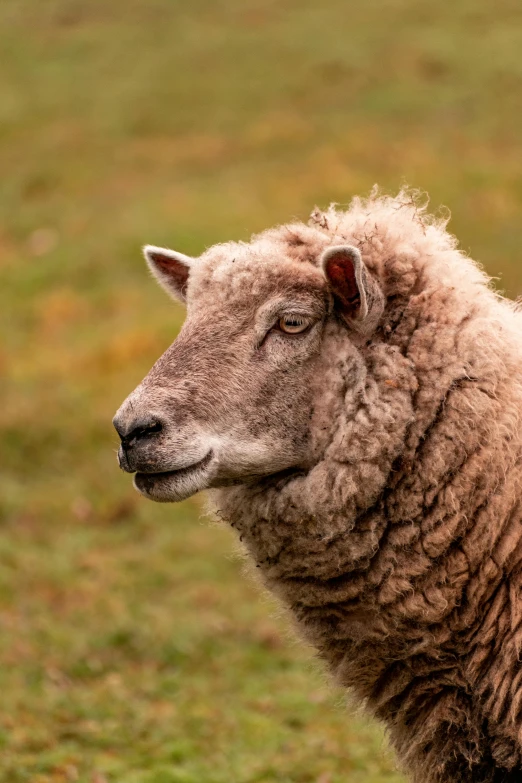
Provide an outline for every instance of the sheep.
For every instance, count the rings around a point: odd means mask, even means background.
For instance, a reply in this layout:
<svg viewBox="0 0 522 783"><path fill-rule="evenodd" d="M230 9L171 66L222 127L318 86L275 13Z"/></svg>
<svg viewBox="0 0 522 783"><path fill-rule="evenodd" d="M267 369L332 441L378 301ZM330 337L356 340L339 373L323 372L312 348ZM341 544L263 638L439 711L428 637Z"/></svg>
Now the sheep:
<svg viewBox="0 0 522 783"><path fill-rule="evenodd" d="M514 783L522 780L522 427L522 320L516 305L495 293L486 274L462 252L446 229L447 218L430 216L419 195L403 189L395 198L375 191L366 199L355 198L347 209L314 210L308 224L297 222L264 231L249 242L229 242L211 247L198 259L150 245L144 251L151 272L171 295L187 303L187 319L177 339L120 408L114 422L121 439L119 466L135 475L135 487L147 498L161 502L178 501L206 488L219 515L236 529L268 588L279 597L337 681L352 691L386 726L400 762L415 783Z"/></svg>

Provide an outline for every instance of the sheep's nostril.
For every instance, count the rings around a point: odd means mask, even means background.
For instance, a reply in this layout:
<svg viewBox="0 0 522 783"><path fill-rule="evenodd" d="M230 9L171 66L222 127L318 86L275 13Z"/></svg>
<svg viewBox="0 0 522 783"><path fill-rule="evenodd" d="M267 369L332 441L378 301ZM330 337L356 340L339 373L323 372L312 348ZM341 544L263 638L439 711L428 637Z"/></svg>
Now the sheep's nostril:
<svg viewBox="0 0 522 783"><path fill-rule="evenodd" d="M149 425L149 426L147 430L147 434L152 434L160 432L163 428L163 426L161 422L160 421L156 421Z"/></svg>
<svg viewBox="0 0 522 783"><path fill-rule="evenodd" d="M158 420L145 423L141 423L134 427L129 434L122 438L122 445L127 448L135 445L139 441L149 437L152 437L162 431L162 425Z"/></svg>
<svg viewBox="0 0 522 783"><path fill-rule="evenodd" d="M123 448L131 447L138 441L146 438L153 437L160 433L164 429L161 420L148 418L150 419L133 421L125 425L116 420L113 423L121 439Z"/></svg>

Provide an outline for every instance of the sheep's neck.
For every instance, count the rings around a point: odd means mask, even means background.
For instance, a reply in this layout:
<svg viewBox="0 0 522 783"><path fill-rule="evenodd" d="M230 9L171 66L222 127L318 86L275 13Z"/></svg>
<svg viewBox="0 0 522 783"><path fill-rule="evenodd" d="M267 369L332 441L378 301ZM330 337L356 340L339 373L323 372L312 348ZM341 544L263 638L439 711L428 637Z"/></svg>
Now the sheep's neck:
<svg viewBox="0 0 522 783"><path fill-rule="evenodd" d="M388 343L375 343L362 353L365 371L351 410L346 404L346 388L342 389L341 413L332 422L330 441L317 465L308 473L268 487L234 487L217 493L219 511L238 531L270 589L289 605L309 638L335 669L349 658L354 662L343 674L343 680L361 681L356 652L360 651L367 663L371 641L376 662L402 658L438 635L438 644L445 644L453 633L463 631L478 619L474 607L468 611L464 598L472 576L503 537L510 518L517 517L517 501L505 507L506 490L515 499L519 493L518 471L513 469L517 451L504 449L513 432L506 423L513 411L505 411L485 378L479 379L464 371L461 346L455 343L455 360L441 367L430 364L429 344L421 355L424 362L411 360L417 340L446 339L454 333L462 343L466 313L448 331L415 320L415 336L396 328Z"/></svg>

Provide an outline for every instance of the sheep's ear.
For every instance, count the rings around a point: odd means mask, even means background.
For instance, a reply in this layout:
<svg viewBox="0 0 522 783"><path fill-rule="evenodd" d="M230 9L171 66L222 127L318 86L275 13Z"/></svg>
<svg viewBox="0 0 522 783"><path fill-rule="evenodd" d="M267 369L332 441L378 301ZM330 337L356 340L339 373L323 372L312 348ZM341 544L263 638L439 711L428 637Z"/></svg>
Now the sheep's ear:
<svg viewBox="0 0 522 783"><path fill-rule="evenodd" d="M171 295L183 302L186 302L186 287L188 280L190 268L194 259L183 254L169 249L154 246L150 245L146 245L143 249L144 255L150 270L161 286Z"/></svg>
<svg viewBox="0 0 522 783"><path fill-rule="evenodd" d="M366 268L360 252L356 247L348 245L330 247L325 250L321 258L321 262L324 273L333 293L336 308L348 325L362 333L370 333L375 329L384 309L384 296L378 285L373 279Z"/></svg>

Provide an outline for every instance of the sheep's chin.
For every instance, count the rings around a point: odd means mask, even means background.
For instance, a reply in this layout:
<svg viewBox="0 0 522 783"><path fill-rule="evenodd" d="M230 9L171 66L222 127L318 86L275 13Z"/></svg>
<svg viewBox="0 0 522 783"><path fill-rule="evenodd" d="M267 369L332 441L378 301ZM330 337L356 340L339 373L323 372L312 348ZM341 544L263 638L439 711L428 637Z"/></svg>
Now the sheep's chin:
<svg viewBox="0 0 522 783"><path fill-rule="evenodd" d="M134 486L145 498L158 502L179 502L209 487L214 472L212 468L213 458L211 451L202 460L190 466L177 470L155 473L147 473L137 472L134 477Z"/></svg>

